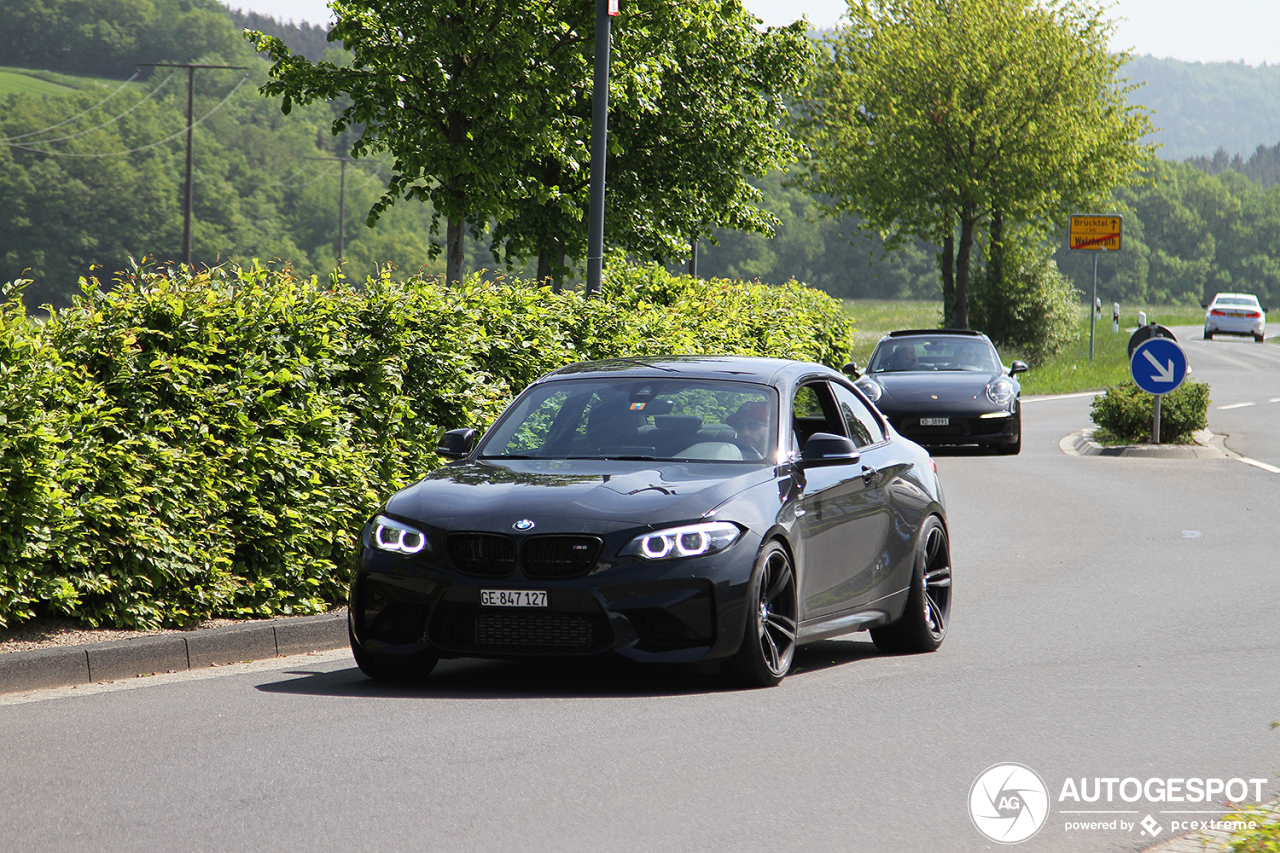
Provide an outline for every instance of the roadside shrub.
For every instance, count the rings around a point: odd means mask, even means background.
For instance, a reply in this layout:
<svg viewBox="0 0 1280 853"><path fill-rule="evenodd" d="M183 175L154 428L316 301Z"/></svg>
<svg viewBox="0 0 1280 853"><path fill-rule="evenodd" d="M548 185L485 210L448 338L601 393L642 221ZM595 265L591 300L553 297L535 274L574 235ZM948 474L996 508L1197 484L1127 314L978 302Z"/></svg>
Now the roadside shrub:
<svg viewBox="0 0 1280 853"><path fill-rule="evenodd" d="M537 376L570 362L633 355L699 353L787 356L840 365L848 357L849 327L838 301L793 283L781 288L687 279L652 267L611 271L604 299L474 276L455 288L424 277L397 283L387 273L356 286L336 274L325 282L256 266L173 272L134 268L107 290L87 279L73 305L39 324L27 316L16 287L0 303L0 616L0 628L41 615L67 615L88 624L130 628L191 625L206 619L320 612L343 599L361 525L385 497L442 463L433 450L441 432L466 425L485 430L512 396Z"/></svg>
<svg viewBox="0 0 1280 853"><path fill-rule="evenodd" d="M970 327L984 332L1001 348L1008 348L1024 353L1033 365L1043 363L1063 349L1075 336L1079 311L1079 292L1061 272L1052 257L1053 249L1030 246L1011 240L1006 247L1003 288L992 282L986 268L981 266L975 271L970 290Z"/></svg>
<svg viewBox="0 0 1280 853"><path fill-rule="evenodd" d="M1091 405L1091 418L1099 429L1098 438L1133 443L1144 442L1150 440L1154 411L1154 397L1130 381L1108 389L1106 393L1095 398ZM1186 443L1196 431L1207 428L1207 411L1210 399L1209 385L1189 378L1174 391L1164 395L1161 404L1161 443Z"/></svg>

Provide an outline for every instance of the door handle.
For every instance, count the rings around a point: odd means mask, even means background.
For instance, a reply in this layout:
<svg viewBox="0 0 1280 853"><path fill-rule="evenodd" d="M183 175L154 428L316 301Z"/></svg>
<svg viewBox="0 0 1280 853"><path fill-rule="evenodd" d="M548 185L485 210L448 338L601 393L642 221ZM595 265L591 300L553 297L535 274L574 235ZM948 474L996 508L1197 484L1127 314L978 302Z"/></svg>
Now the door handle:
<svg viewBox="0 0 1280 853"><path fill-rule="evenodd" d="M862 478L865 484L870 485L878 472L874 468L864 465L862 468Z"/></svg>

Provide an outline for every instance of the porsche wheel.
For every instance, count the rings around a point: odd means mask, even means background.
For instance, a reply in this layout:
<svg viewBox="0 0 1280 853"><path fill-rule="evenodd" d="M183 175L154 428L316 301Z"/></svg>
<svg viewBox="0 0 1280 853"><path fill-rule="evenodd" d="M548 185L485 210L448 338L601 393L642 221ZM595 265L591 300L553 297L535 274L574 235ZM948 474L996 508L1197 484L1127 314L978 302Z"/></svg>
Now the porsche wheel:
<svg viewBox="0 0 1280 853"><path fill-rule="evenodd" d="M950 616L952 576L948 536L936 515L927 521L920 537L921 546L903 616L896 622L885 627L870 630L872 641L880 650L890 653L919 653L935 651L944 641Z"/></svg>
<svg viewBox="0 0 1280 853"><path fill-rule="evenodd" d="M776 541L768 544L757 561L747 598L748 614L742 646L726 666L727 674L734 683L750 687L769 687L778 685L790 669L795 652L798 621L798 596L794 570L788 552Z"/></svg>

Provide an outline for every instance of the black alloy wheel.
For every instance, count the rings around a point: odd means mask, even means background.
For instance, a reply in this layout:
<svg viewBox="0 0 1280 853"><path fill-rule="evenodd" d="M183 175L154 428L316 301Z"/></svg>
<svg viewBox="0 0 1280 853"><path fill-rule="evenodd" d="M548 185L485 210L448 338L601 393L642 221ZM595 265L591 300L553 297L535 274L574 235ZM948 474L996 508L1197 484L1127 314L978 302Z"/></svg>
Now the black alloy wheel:
<svg viewBox="0 0 1280 853"><path fill-rule="evenodd" d="M795 653L798 622L798 596L793 566L787 551L776 541L772 541L762 551L753 574L747 598L748 611L743 641L739 650L726 666L726 673L734 683L749 687L769 687L778 685L789 671Z"/></svg>
<svg viewBox="0 0 1280 853"><path fill-rule="evenodd" d="M881 651L898 654L932 652L939 648L945 639L951 606L952 575L948 536L937 516L931 516L925 524L920 536L921 548L903 616L899 621L885 627L870 630L872 641Z"/></svg>
<svg viewBox="0 0 1280 853"><path fill-rule="evenodd" d="M407 657L382 655L363 649L351 634L349 626L349 639L353 656L359 669L369 678L377 681L400 682L425 679L438 662L438 656L427 651L420 652Z"/></svg>

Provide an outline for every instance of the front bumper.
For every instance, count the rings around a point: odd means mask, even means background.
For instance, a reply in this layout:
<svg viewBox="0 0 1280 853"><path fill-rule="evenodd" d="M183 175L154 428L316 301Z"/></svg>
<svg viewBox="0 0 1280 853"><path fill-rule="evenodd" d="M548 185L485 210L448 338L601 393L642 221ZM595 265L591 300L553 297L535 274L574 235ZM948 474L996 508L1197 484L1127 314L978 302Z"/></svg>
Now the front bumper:
<svg viewBox="0 0 1280 853"><path fill-rule="evenodd" d="M904 413L885 414L898 433L924 446L963 445L978 444L992 446L1002 446L1016 443L1019 437L1020 423L1016 413L1003 411L975 414L953 414L942 412ZM926 420L946 417L946 425L922 423L922 419Z"/></svg>
<svg viewBox="0 0 1280 853"><path fill-rule="evenodd" d="M442 657L519 658L537 656L592 656L612 653L643 662L688 663L723 659L736 652L745 631L747 589L760 540L748 534L724 552L703 558L649 563L639 560L611 564L581 577L564 579L484 578L466 576L367 548L350 589L350 624L353 641L369 652L382 656L409 657L427 650ZM482 590L546 591L546 607L499 607L480 604Z"/></svg>

